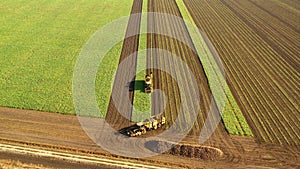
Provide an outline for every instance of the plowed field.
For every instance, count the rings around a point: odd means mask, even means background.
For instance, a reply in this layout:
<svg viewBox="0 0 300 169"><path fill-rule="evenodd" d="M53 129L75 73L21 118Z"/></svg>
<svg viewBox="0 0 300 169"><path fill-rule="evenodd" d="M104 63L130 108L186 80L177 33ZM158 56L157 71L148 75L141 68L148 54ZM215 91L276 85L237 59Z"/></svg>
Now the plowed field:
<svg viewBox="0 0 300 169"><path fill-rule="evenodd" d="M211 0L207 1L185 0L185 3L198 27L202 29L208 36L216 48L223 62L228 82L254 134L259 142L263 142L294 145L299 145L300 141L299 130L300 132L299 91L300 87L299 83L300 79L299 69L300 65L299 26L299 18L300 16L296 1L263 1L248 1L244 0L236 1L227 1Z"/></svg>
<svg viewBox="0 0 300 169"><path fill-rule="evenodd" d="M176 79L186 82L186 83L191 82L191 74L182 67L174 65L179 65L178 61L173 58L178 57L188 65L193 75L195 75L198 89L201 94L199 102L194 105L192 100L195 99L190 97L187 101L192 111L197 111L197 105L200 105L200 111L198 113L197 119L191 133L193 135L199 135L201 129L209 111L212 100L212 96L209 88L207 79L202 66L194 49L189 48L187 45L193 46L192 42L184 22L181 20L168 20L169 18L153 14L148 21L148 27L156 32L168 32L172 37L169 37L157 34L150 35L147 40L149 47L154 48L149 57L151 58L150 64L157 65L157 67L162 67L171 71L176 72ZM180 100L180 92L183 92L188 95L192 96L193 89L189 89L188 87L184 88L183 91L179 91L177 83L168 73L160 70L154 70L154 88L161 89L168 99L164 110L160 110L156 108L161 108L161 99L157 98L157 95L153 94L152 102L154 109L152 108L153 114L163 111L167 119L171 124L175 121L182 107L180 107L182 100ZM148 11L168 14L180 17L182 17L175 1L163 0L158 1L154 0L150 0L148 7ZM159 48L170 52L170 55L158 53ZM191 123L193 119L189 119L186 115L184 123ZM183 37L183 43L173 37L177 37L179 36ZM223 126L219 128L219 129L224 131ZM174 67L179 68L176 71Z"/></svg>

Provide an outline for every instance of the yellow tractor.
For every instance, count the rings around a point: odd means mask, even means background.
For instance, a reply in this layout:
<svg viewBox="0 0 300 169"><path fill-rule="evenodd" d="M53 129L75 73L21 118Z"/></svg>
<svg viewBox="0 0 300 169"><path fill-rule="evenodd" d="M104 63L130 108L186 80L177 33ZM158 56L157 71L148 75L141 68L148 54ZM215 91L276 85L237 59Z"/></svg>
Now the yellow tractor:
<svg viewBox="0 0 300 169"><path fill-rule="evenodd" d="M151 93L152 89L152 71L151 73L146 75L145 78L145 93Z"/></svg>

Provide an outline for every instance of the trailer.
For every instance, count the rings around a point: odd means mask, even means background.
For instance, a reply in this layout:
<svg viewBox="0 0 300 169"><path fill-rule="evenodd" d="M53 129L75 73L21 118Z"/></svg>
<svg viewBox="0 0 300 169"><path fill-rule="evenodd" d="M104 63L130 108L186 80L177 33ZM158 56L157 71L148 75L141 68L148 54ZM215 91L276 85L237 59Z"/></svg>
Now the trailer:
<svg viewBox="0 0 300 169"><path fill-rule="evenodd" d="M127 135L131 137L133 137L141 135L146 134L146 132L151 130L155 130L161 127L166 123L166 119L165 116L161 115L156 115L149 118L141 122L139 122L135 124L135 128L131 128L127 131Z"/></svg>

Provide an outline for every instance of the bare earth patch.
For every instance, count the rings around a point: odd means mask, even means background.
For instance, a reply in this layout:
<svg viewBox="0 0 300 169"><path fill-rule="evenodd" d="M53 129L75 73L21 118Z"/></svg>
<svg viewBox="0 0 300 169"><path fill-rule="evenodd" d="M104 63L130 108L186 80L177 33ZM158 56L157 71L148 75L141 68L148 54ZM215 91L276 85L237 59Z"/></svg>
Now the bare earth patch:
<svg viewBox="0 0 300 169"><path fill-rule="evenodd" d="M279 168L283 166L286 168L295 168L300 167L297 161L300 157L300 149L296 146L284 146L273 144L261 144L256 142L253 137L245 137L224 135L222 139L213 135L209 141L201 145L197 140L199 138L189 136L179 144L186 145L196 145L200 147L206 146L218 148L224 153L216 159L213 152L207 152L207 157L197 158L190 158L189 155L191 151L200 156L206 153L197 153L197 147L193 150L188 147L178 145L169 153L165 153L154 157L137 159L117 156L110 153L104 150L93 142L86 134L81 127L76 116L56 114L43 112L24 110L5 108L0 108L0 143L13 144L44 149L48 149L56 151L64 151L82 154L87 154L91 156L105 156L111 158L117 158L126 161L149 163L157 165L167 166L171 168L227 168L234 167L234 168L251 166L260 167L268 167ZM119 140L109 139L109 133L102 132L102 135L107 136L110 145L118 144ZM155 132L148 132L150 136L156 134ZM200 149L198 150L204 152L208 149ZM177 151L180 146L180 151Z"/></svg>
<svg viewBox="0 0 300 169"><path fill-rule="evenodd" d="M23 163L19 161L5 160L1 160L0 158L0 168L5 169L49 169L51 168L47 168L41 165L29 164Z"/></svg>

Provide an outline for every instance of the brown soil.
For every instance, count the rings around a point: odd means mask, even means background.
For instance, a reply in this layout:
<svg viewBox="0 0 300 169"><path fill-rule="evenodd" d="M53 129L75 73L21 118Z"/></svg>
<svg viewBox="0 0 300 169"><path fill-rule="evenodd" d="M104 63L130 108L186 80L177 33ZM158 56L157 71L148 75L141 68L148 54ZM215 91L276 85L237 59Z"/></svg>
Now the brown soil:
<svg viewBox="0 0 300 169"><path fill-rule="evenodd" d="M8 152L1 152L0 155L0 168L3 169L57 169L61 168L66 169L100 169L98 168L105 169L116 169L120 167L111 167L103 165L97 164L91 164L81 163L65 160L58 160L60 159L42 157L31 155L18 153Z"/></svg>
<svg viewBox="0 0 300 169"><path fill-rule="evenodd" d="M142 6L143 0L134 0L131 12L131 14L137 14L132 17L132 15L129 19L128 25L125 37L127 37L123 42L123 46L119 62L119 66L125 59L131 59L127 62L130 64L124 66L121 68L119 67L116 73L112 92L113 91L118 92L117 94L111 96L106 116L106 121L117 130L128 126L132 123L130 123L132 112L132 107L134 91L134 84L136 71L137 59L137 55L136 51L138 51L139 38L141 15L136 13L142 13ZM114 99L120 99L120 103L118 109L116 103ZM129 85L128 89L124 88L128 83ZM123 101L129 98L130 102ZM130 77L135 77L131 80ZM129 36L133 34L135 36ZM128 57L132 55L134 57ZM122 112L119 111L122 110Z"/></svg>
<svg viewBox="0 0 300 169"><path fill-rule="evenodd" d="M205 73L197 55L186 44L193 46L191 39L183 21L177 20L167 20L167 18L163 18L154 15L149 17L148 29L156 30L162 32L171 31L171 34L175 37L182 36L183 42L173 38L161 35L154 34L152 35L148 35L147 43L152 45L147 46L153 48L164 49L176 55L184 61L188 65L195 76L201 97L199 102L197 103L200 107L201 110L198 115L195 123L189 135L185 140L186 144L195 141L197 145L199 134L202 128L212 105L215 105L210 91ZM179 95L178 87L175 81L165 72L157 70L153 70L154 74L154 87L163 90L165 94L168 98L168 102L164 111L167 120L171 125L175 120L181 108L176 105L180 105L181 100L177 99ZM222 123L219 123L213 135L204 145L219 147L236 147L235 143L226 132ZM165 0L150 0L148 8L148 12L155 12L166 13L177 16L181 16L175 1ZM161 58L152 56L158 52L154 50L147 57L152 59L151 64L160 64L161 67L167 67L176 63L172 56ZM195 156L190 154L194 151L199 151L196 149L190 149L186 146L181 147L176 145L170 153L173 154L177 153L184 156ZM172 70L179 73L177 76L181 76L182 80L189 83L188 77L192 76L183 70ZM222 158L231 158L232 154L235 154L236 150L230 149L224 152L226 157ZM162 104L154 94L152 98L152 104ZM192 104L194 98L187 98L189 99L188 103L192 103L189 105L194 111L197 106ZM187 118L186 116L184 124L191 123L192 119ZM183 92L191 94L192 91L188 88L185 88ZM216 107L213 107L213 113L218 114ZM201 157L201 153L196 155L196 157ZM162 110L155 110L154 113ZM159 105L154 107L160 107Z"/></svg>
<svg viewBox="0 0 300 169"><path fill-rule="evenodd" d="M151 150L157 153L164 153L164 152L169 154L174 155L191 158L196 158L204 160L215 160L220 159L223 154L221 150L214 147L197 145L187 144L178 143L178 144L166 141L161 141L153 140L155 141L150 141L145 144L146 148L147 147ZM166 152L164 151L169 150Z"/></svg>
<svg viewBox="0 0 300 169"><path fill-rule="evenodd" d="M261 167L288 168L295 168L300 167L297 161L300 157L300 148L293 146L282 146L274 144L257 144L253 138L249 137L227 136L223 138L227 142L223 142L218 139L212 139L206 146L214 147L222 151L223 155L218 158L209 156L204 158L189 158L164 154L148 158L139 159L127 158L122 157L111 154L95 144L86 134L81 127L76 116L49 113L33 111L4 108L0 108L0 142L39 148L88 154L95 156L106 156L111 158L115 158L134 161L164 165L174 168L182 167L187 168L224 168L235 167L233 168ZM186 140L181 142L182 145L199 145L196 137L189 136ZM186 152L199 151L196 149L192 150L182 148L182 154L189 154ZM118 143L118 140L110 140L109 144L113 145ZM103 132L101 135L109 137L108 133Z"/></svg>
<svg viewBox="0 0 300 169"><path fill-rule="evenodd" d="M19 161L5 160L0 160L0 168L5 169L22 169L26 168L37 169L49 169L51 168L46 168L46 167L41 165L27 164L23 163Z"/></svg>
<svg viewBox="0 0 300 169"><path fill-rule="evenodd" d="M182 37L183 43L177 39L159 34L153 34L148 36L147 43L149 48L155 48L147 57L151 60L150 65L167 69L171 72L175 72L177 79L183 82L189 83L193 80L195 80L200 96L199 100L196 104L195 98L191 97L186 98L189 107L191 111L186 113L197 113L197 119L190 133L192 135L199 135L201 129L212 105L214 105L214 101L208 85L208 81L198 57L194 52L195 50L185 24L182 20L176 20L173 18L162 17L156 15L150 16L148 22L148 29L154 30L156 32L167 32L174 37ZM152 106L159 109L152 110L152 113L163 112L169 124L173 124L181 109L180 105L182 102L180 99L180 92L184 92L188 96L193 96L194 92L193 89L186 87L180 91L176 81L169 74L164 71L158 70L153 70L154 76L154 88L162 90L168 99L164 110L161 109L162 101L158 98L156 94L152 94ZM150 0L148 3L148 11L168 14L180 17L181 15L176 3L174 0ZM188 72L183 66L177 66L178 70L173 69L175 65L179 65L178 61L173 58L178 57L188 65L191 72ZM184 120L178 128L183 127L193 121L193 116L186 116ZM164 54L158 53L159 48L165 50L176 56ZM222 124L217 128L218 132L225 132L223 125ZM200 104L200 111L196 110ZM213 107L216 114L217 108ZM195 79L191 79L192 75L194 75Z"/></svg>
<svg viewBox="0 0 300 169"><path fill-rule="evenodd" d="M238 1L228 0L211 0L207 1L185 0L186 5L197 25L209 38L212 42L220 56L226 73L227 81L241 109L257 140L262 143L269 143L299 146L300 142L299 132L300 128L299 109L299 82L300 78L299 73L300 62L299 57L299 22L296 21L300 16L287 1L278 1L271 3L268 1L250 1L242 0ZM279 9L275 10L270 11L270 9Z"/></svg>

